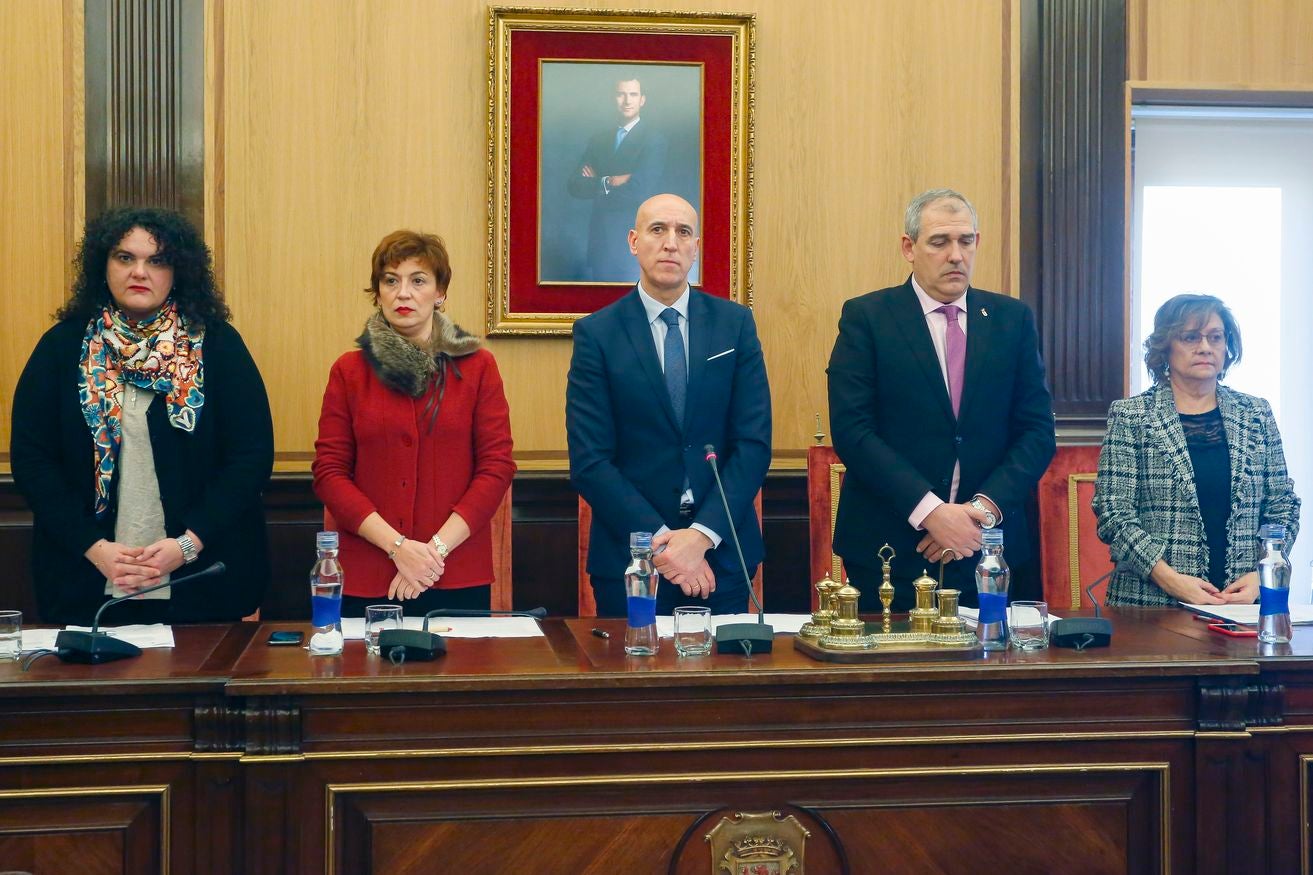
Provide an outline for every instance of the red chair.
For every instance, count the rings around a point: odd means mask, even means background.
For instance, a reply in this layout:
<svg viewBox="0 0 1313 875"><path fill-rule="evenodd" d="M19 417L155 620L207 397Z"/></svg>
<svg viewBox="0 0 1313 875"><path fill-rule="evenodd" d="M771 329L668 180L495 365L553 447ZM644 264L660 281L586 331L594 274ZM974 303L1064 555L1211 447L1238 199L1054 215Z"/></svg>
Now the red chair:
<svg viewBox="0 0 1313 875"><path fill-rule="evenodd" d="M1100 448L1096 446L1061 446L1038 485L1039 540L1041 559L1041 573L1044 599L1055 612L1085 608L1083 588L1114 568L1108 549L1097 537L1097 521L1091 506Z"/></svg>
<svg viewBox="0 0 1313 875"><path fill-rule="evenodd" d="M579 617L596 617L597 611L593 591L586 568L587 564L592 514L590 504L580 495L578 501L578 533L577 604ZM764 606L762 578L762 568L759 564L752 581L753 591ZM762 519L762 497L760 489L755 498L754 503L759 525ZM756 613L756 606L749 602L749 612Z"/></svg>
<svg viewBox="0 0 1313 875"><path fill-rule="evenodd" d="M833 552L833 535L837 514L840 487L846 469L831 446L816 445L808 448L807 463L807 488L809 511L810 583L815 583L828 575L833 581L844 582L844 573L841 558ZM813 612L819 607L819 595L812 586L811 599Z"/></svg>
<svg viewBox="0 0 1313 875"><path fill-rule="evenodd" d="M490 606L493 611L512 611L512 541L511 530L512 508L512 486L508 486L502 500L490 521L492 541L492 555L494 580L491 586L491 597ZM337 527L335 520L326 507L323 514L325 531L335 531Z"/></svg>

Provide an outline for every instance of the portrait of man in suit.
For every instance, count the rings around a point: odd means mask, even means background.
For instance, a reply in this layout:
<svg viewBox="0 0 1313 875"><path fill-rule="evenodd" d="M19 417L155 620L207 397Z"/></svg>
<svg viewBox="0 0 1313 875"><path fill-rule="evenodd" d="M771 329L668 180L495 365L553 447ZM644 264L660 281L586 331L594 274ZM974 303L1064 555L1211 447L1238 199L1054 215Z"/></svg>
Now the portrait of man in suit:
<svg viewBox="0 0 1313 875"><path fill-rule="evenodd" d="M626 602L623 582L630 532L652 532L656 567L663 577L658 589L658 610L667 614L683 603L709 605L715 614L746 610L748 587L730 536L729 520L706 458L705 445L716 448L730 513L740 538L749 577L763 557L763 542L753 503L769 467L771 448L771 403L763 356L751 311L742 305L689 288L688 275L699 254L698 216L691 204L676 195L660 194L642 203L626 240L640 270L637 285L621 299L573 323L574 347L567 383L566 420L571 482L594 509L587 567L600 616L624 616Z"/></svg>
<svg viewBox="0 0 1313 875"><path fill-rule="evenodd" d="M1056 450L1053 414L1032 310L1018 299L972 287L970 281L980 236L976 212L965 196L946 188L921 193L907 208L900 250L912 271L905 283L850 299L844 305L827 371L831 427L835 449L846 467L833 541L854 585L862 591L862 609L879 609L880 564L875 551L886 542L897 552L892 564L896 612L912 606L911 580L933 569L947 549L956 557L945 569L944 586L962 590L962 604L975 607L974 564L982 527L1003 527L1006 559L1014 568L1029 559L1033 538L1026 516L1026 501Z"/></svg>
<svg viewBox="0 0 1313 875"><path fill-rule="evenodd" d="M678 194L697 207L700 195L701 153L701 82L698 67L676 64L617 64L552 62L543 64L541 112L540 223L539 281L543 283L598 283L631 285L639 278L638 266L629 249L627 235L639 205L660 191ZM698 284L696 263L691 282Z"/></svg>

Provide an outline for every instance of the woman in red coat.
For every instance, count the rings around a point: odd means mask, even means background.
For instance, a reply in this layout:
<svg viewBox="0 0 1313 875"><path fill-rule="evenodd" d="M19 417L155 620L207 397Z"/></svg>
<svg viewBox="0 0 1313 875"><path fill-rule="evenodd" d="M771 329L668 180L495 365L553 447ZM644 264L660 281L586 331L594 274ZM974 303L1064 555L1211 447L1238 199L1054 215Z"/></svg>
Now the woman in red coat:
<svg viewBox="0 0 1313 875"><path fill-rule="evenodd" d="M407 613L424 613L439 607L489 609L493 575L490 521L515 473L508 407L496 362L479 338L465 332L441 312L452 273L444 244L437 236L401 230L384 237L373 253L370 293L377 308L357 341L360 348L343 354L332 367L323 400L313 470L315 491L340 529L340 558L345 572L344 615L361 616L366 604L407 602Z"/></svg>

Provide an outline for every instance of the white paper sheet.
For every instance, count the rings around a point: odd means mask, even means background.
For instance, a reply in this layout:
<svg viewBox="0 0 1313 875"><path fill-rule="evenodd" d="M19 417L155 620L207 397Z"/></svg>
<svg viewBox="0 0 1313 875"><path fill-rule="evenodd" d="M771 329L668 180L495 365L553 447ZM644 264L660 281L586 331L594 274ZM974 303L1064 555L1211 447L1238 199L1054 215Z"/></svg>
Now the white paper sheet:
<svg viewBox="0 0 1313 875"><path fill-rule="evenodd" d="M112 637L126 641L144 649L151 648L171 648L175 646L174 636L171 627L163 624L138 624L113 627L100 626L100 630ZM58 629L24 629L22 635L22 650L54 649ZM69 625L66 629L76 631L90 631L91 627Z"/></svg>
<svg viewBox="0 0 1313 875"><path fill-rule="evenodd" d="M959 614L965 621L967 627L973 629L977 627L978 623L978 609L966 607L959 607ZM1048 626L1054 622L1061 619L1060 616L1050 613L1047 620Z"/></svg>
<svg viewBox="0 0 1313 875"><path fill-rule="evenodd" d="M1221 620L1245 625L1257 625L1259 620L1259 604L1234 605L1188 604L1181 601L1182 606L1198 614L1215 617ZM1293 625L1313 625L1313 605L1305 604L1290 604L1291 621Z"/></svg>
<svg viewBox="0 0 1313 875"><path fill-rule="evenodd" d="M451 638L510 638L543 637L543 633L537 621L527 617L435 617L430 620L429 631ZM345 639L363 640L365 636L365 623L363 618L342 618L343 635ZM422 629L423 617L404 617L404 626L409 629Z"/></svg>
<svg viewBox="0 0 1313 875"><path fill-rule="evenodd" d="M811 614L768 613L765 616L765 622L773 627L775 634L796 634L805 622L810 622ZM726 615L711 615L711 626L713 633L718 626L730 623L758 623L758 615L749 613ZM659 637L673 638L673 616L657 616L657 626Z"/></svg>

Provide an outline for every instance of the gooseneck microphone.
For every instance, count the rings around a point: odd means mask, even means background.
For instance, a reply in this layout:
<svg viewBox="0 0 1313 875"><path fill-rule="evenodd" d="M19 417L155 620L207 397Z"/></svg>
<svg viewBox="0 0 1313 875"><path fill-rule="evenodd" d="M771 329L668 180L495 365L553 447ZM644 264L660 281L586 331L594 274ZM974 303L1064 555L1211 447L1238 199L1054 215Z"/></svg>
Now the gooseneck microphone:
<svg viewBox="0 0 1313 875"><path fill-rule="evenodd" d="M508 611L440 608L427 612L423 619L422 629L384 629L379 634L379 652L397 666L406 661L431 661L447 652L446 640L440 635L429 631L430 618L441 616L480 617L517 616L541 620L547 616L547 609L540 607L527 611Z"/></svg>
<svg viewBox="0 0 1313 875"><path fill-rule="evenodd" d="M100 616L110 607L157 590L221 574L226 571L226 566L220 561L200 571L147 587L130 594L117 597L106 602L96 611L91 631L65 630L58 632L55 643L57 656L64 662L83 664L99 664L140 655L141 649L135 645L99 631Z"/></svg>
<svg viewBox="0 0 1313 875"><path fill-rule="evenodd" d="M754 652L768 653L772 651L774 634L773 627L766 624L764 610L754 591L725 491L719 474L716 451L712 444L706 444L704 448L706 459L713 473L726 515L732 539L750 597L758 612L758 623L729 623L718 626L715 632L718 653L742 653L750 658Z"/></svg>
<svg viewBox="0 0 1313 875"><path fill-rule="evenodd" d="M1050 631L1051 642L1054 646L1071 648L1082 651L1088 647L1109 646L1113 629L1110 621L1102 617L1098 602L1093 598L1092 592L1094 588L1114 574L1127 568L1126 563L1118 563L1114 568L1097 579L1086 588L1086 593L1094 607L1095 618L1070 618L1053 621Z"/></svg>

